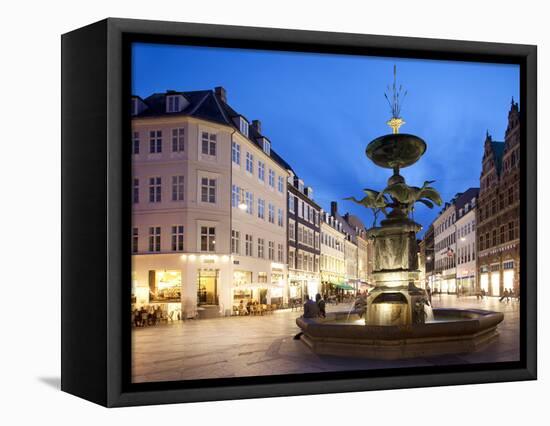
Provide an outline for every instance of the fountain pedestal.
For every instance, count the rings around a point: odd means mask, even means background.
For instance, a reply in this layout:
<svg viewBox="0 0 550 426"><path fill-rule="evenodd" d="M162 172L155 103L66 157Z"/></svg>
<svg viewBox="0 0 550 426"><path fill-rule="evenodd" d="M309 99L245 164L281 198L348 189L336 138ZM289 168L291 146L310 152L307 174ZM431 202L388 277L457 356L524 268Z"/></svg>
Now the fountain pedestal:
<svg viewBox="0 0 550 426"><path fill-rule="evenodd" d="M431 312L426 312L428 307L425 303L427 299L425 291L415 286L419 278L416 235L421 226L405 217L398 220L384 220L381 227L371 228L368 232L369 237L373 239L374 255L374 265L373 276L376 286L370 293L367 302L367 308L366 325L408 325L418 323L422 323ZM419 304L424 309L419 309Z"/></svg>

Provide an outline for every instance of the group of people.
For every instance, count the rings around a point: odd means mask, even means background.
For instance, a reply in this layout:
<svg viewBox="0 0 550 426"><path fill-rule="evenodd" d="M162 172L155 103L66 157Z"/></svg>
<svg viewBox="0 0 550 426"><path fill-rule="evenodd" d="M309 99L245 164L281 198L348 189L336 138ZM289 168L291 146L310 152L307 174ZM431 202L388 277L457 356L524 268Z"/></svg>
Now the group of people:
<svg viewBox="0 0 550 426"><path fill-rule="evenodd" d="M318 292L313 300L307 295L305 295L305 302L303 306L303 318L315 318L319 317L324 318L326 317L326 304L329 299L327 294L323 297ZM353 310L361 317L365 315L367 308L367 301L368 291L366 290L362 292L360 290L356 295L354 302Z"/></svg>
<svg viewBox="0 0 550 426"><path fill-rule="evenodd" d="M176 318L174 318L174 314L172 311L168 316L162 311L161 307L157 305L158 306L151 306L147 307L143 306L139 309L135 308L132 312L132 324L136 327L142 327L155 325L159 324L162 320L173 320L175 319L180 320L181 316L179 312L176 314Z"/></svg>
<svg viewBox="0 0 550 426"><path fill-rule="evenodd" d="M305 302L303 307L304 309L303 318L315 318L319 317L326 318L326 302L318 292L315 297L315 301L310 298L309 295L305 295Z"/></svg>
<svg viewBox="0 0 550 426"><path fill-rule="evenodd" d="M243 315L251 315L259 313L262 314L265 312L271 312L273 308L272 305L263 304L255 300L249 299L246 303L242 298L238 305L234 307L235 313L240 316Z"/></svg>

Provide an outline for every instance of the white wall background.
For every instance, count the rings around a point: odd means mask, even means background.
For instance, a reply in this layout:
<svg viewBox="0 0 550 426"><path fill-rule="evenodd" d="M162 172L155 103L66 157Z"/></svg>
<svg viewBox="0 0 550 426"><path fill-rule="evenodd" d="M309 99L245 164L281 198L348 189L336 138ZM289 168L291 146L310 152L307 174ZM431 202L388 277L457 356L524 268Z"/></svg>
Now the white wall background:
<svg viewBox="0 0 550 426"><path fill-rule="evenodd" d="M211 0L179 1L152 0L112 1L19 1L2 3L0 87L1 132L0 166L2 197L0 242L2 272L1 277L0 334L0 424L23 424L44 423L93 425L122 424L246 424L343 423L347 425L405 422L409 424L529 424L543 424L548 415L548 370L546 362L550 338L547 328L539 325L539 382L532 382L300 397L107 410L58 391L60 331L60 34L109 16L211 23L426 37L539 44L539 117L541 124L550 114L547 78L550 73L548 53L548 12L543 1L466 1L454 2L397 0L387 1L277 1ZM548 325L549 310L544 306L549 294L546 288L549 274L541 269L539 282L540 322ZM539 151L541 159L549 158L548 126L540 124ZM548 241L548 225L539 221L539 251L542 265L548 253L544 241ZM550 171L540 168L539 189L548 184ZM549 211L548 196L541 194L539 200L540 212Z"/></svg>

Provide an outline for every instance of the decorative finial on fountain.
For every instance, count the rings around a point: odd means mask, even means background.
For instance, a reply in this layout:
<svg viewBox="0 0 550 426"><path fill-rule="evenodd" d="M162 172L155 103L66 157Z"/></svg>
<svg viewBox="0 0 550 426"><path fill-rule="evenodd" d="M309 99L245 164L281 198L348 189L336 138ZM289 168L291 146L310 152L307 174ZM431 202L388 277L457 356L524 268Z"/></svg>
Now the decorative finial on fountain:
<svg viewBox="0 0 550 426"><path fill-rule="evenodd" d="M387 88L390 95L385 92L384 94L387 101L389 105L392 114L392 118L385 123L391 128L394 134L399 133L399 129L402 125L406 123L400 116L403 101L407 94L407 90L403 91L403 87L401 84L397 89L396 69L396 65L394 65L394 79L392 87L388 86Z"/></svg>

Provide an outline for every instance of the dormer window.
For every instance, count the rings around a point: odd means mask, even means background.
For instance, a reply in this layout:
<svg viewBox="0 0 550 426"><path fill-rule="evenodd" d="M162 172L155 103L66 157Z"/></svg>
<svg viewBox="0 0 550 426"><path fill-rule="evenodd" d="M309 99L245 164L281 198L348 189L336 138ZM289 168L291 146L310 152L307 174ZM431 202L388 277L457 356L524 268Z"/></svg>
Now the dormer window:
<svg viewBox="0 0 550 426"><path fill-rule="evenodd" d="M169 113L180 112L181 110L181 96L179 95L170 95L166 97L166 111Z"/></svg>
<svg viewBox="0 0 550 426"><path fill-rule="evenodd" d="M298 188L301 193L305 192L304 191L304 182L301 180L299 180L298 183Z"/></svg>
<svg viewBox="0 0 550 426"><path fill-rule="evenodd" d="M135 116L139 114L144 111L147 107L147 106L139 97L135 96L134 95L131 99L131 116Z"/></svg>
<svg viewBox="0 0 550 426"><path fill-rule="evenodd" d="M136 98L132 98L131 101L131 115L134 116L138 114L138 101Z"/></svg>
<svg viewBox="0 0 550 426"><path fill-rule="evenodd" d="M265 138L263 138L262 141L262 147L264 152L268 155L270 155L270 141Z"/></svg>
<svg viewBox="0 0 550 426"><path fill-rule="evenodd" d="M248 137L249 135L249 123L242 117L240 117L239 123L239 127L240 131L244 136Z"/></svg>

